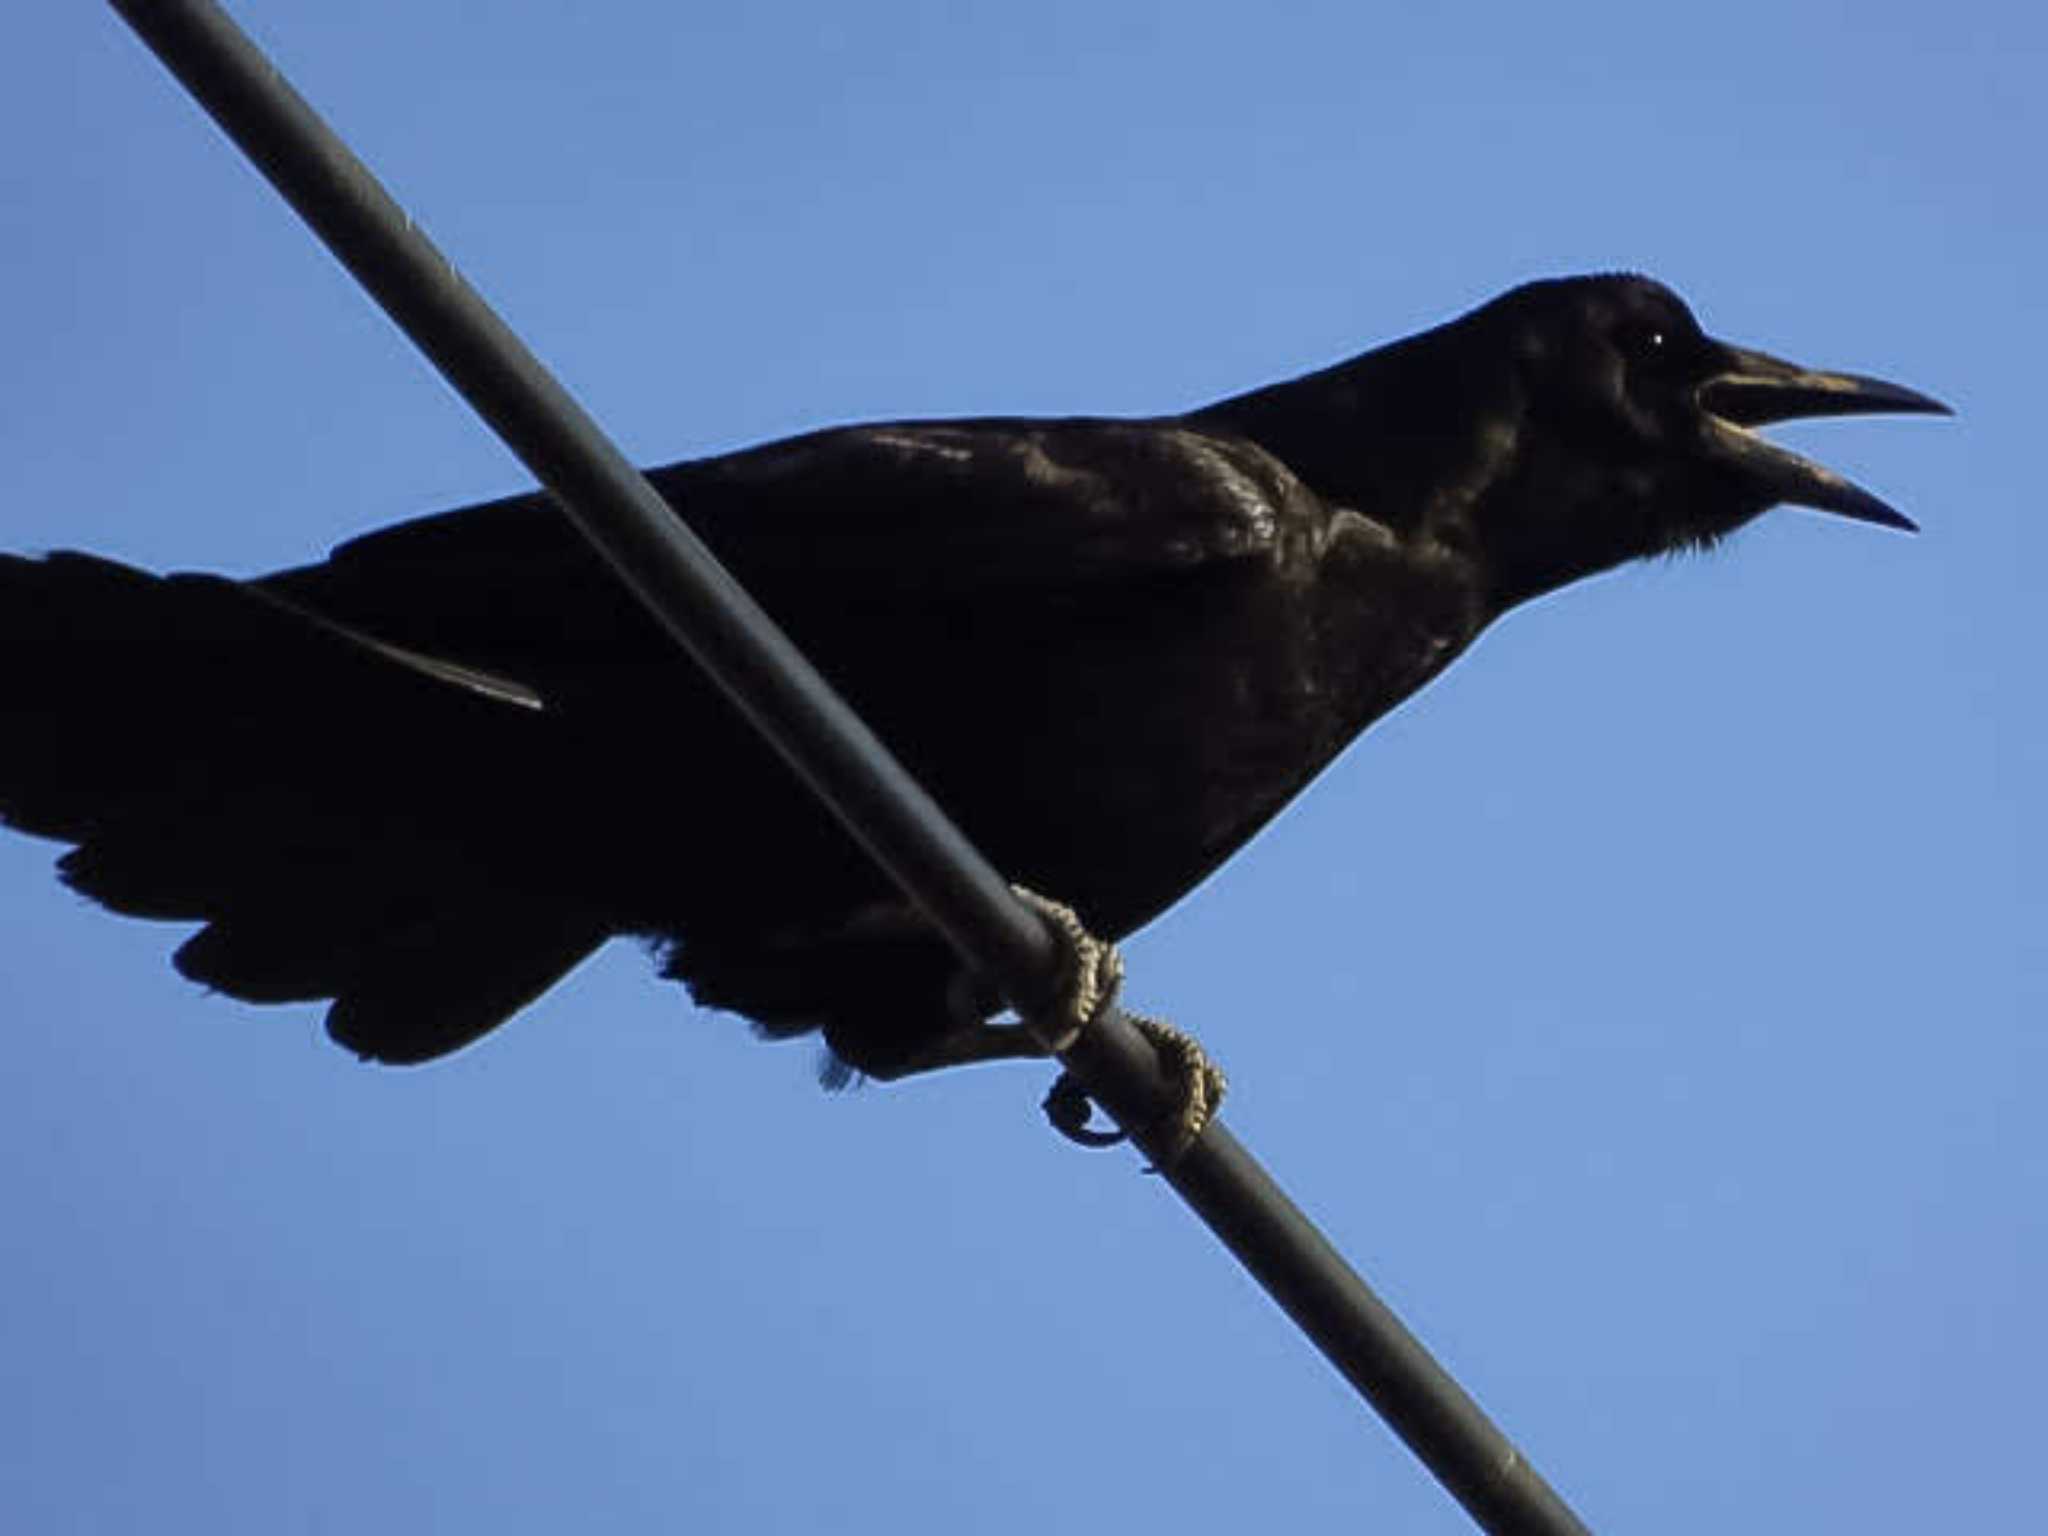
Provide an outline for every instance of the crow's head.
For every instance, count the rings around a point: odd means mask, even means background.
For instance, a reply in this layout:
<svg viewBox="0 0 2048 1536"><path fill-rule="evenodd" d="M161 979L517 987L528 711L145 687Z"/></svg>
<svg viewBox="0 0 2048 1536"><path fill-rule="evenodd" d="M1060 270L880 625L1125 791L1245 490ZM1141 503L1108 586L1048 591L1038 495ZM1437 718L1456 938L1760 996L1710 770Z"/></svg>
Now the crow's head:
<svg viewBox="0 0 2048 1536"><path fill-rule="evenodd" d="M1662 284L1633 275L1540 281L1514 290L1445 330L1486 337L1481 351L1505 369L1497 480L1475 511L1478 533L1497 569L1502 601L1512 602L1630 558L1710 544L1776 504L1793 504L1909 531L1916 525L1874 495L1751 430L1792 418L1887 412L1947 413L1947 407L1916 391L1868 377L1811 370L1707 336L1685 304Z"/></svg>

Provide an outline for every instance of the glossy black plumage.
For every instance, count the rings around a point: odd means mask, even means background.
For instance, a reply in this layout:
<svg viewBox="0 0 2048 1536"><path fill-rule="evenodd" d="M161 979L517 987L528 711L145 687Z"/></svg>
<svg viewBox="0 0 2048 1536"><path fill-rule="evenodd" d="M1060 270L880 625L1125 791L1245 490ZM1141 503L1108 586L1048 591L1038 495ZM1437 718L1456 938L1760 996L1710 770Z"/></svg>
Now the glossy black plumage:
<svg viewBox="0 0 2048 1536"><path fill-rule="evenodd" d="M653 472L659 486L1001 868L1117 935L1161 911L1246 840L1366 725L1424 684L1514 603L1627 559L1716 539L1780 500L1903 523L1874 498L1745 430L1782 416L1940 408L1896 385L1806 371L1708 340L1667 289L1618 276L1529 285L1454 323L1314 375L1179 416L1144 420L970 421L843 428ZM381 1061L421 1061L464 1044L516 1011L612 933L649 936L700 1001L744 1013L772 1035L822 1028L841 1061L887 1076L980 1013L949 953L621 589L549 502L530 496L427 518L344 544L327 561L244 584L208 576L155 577L82 555L0 560L0 819L71 844L63 877L115 911L207 924L177 955L185 974L252 1002L333 999L328 1026L342 1043Z"/></svg>

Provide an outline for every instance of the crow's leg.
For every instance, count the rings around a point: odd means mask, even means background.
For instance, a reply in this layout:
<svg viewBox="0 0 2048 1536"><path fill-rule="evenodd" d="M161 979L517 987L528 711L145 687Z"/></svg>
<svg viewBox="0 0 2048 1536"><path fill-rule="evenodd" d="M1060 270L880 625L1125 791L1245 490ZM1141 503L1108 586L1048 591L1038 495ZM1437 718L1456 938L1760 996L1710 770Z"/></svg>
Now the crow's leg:
<svg viewBox="0 0 2048 1536"><path fill-rule="evenodd" d="M1020 1023L990 1023L991 1001L976 994L971 977L955 988L950 1009L963 1023L887 1073L890 1080L946 1068L989 1061L1052 1058L1070 1047L1114 999L1123 974L1121 958L1114 946L1091 935L1071 909L1016 887L1017 897L1043 917L1066 951L1065 978L1058 1001L1040 1030ZM1224 1076L1193 1037L1160 1020L1129 1013L1130 1021L1152 1044L1177 1091L1161 1121L1169 1139L1168 1163L1190 1145L1218 1110L1227 1085ZM1091 1106L1084 1089L1071 1073L1062 1073L1044 1103L1049 1120L1066 1137L1088 1146L1109 1146L1125 1139L1123 1132L1103 1132L1089 1128Z"/></svg>

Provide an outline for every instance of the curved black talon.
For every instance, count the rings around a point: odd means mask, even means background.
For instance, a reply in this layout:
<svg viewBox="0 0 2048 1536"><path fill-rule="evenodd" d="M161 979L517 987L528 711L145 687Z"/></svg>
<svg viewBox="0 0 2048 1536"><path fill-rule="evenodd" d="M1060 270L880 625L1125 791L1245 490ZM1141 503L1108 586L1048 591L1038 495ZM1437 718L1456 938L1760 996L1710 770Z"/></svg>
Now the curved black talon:
<svg viewBox="0 0 2048 1536"><path fill-rule="evenodd" d="M1178 1086L1178 1098L1152 1127L1169 1133L1168 1149L1160 1163L1170 1167L1193 1144L1219 1108L1227 1086L1225 1078L1195 1039L1161 1020L1134 1014L1127 1016L1159 1054L1162 1065ZM1042 1106L1052 1126L1071 1142L1091 1148L1107 1148L1131 1139L1124 1130L1102 1131L1090 1127L1095 1105L1072 1072L1063 1072L1046 1095Z"/></svg>
<svg viewBox="0 0 2048 1536"><path fill-rule="evenodd" d="M1099 1149L1119 1145L1129 1138L1121 1129L1105 1131L1091 1127L1094 1105L1077 1079L1071 1072L1062 1072L1045 1097L1042 1107L1053 1128L1076 1145Z"/></svg>

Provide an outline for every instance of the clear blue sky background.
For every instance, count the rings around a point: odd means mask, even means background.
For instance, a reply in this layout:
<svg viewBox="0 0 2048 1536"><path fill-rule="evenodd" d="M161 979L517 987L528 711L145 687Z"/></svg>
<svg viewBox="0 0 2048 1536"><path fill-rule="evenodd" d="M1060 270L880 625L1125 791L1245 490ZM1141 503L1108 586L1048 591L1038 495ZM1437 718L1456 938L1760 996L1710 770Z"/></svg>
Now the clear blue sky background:
<svg viewBox="0 0 2048 1536"><path fill-rule="evenodd" d="M473 278L641 459L674 459L850 417L1170 409L1304 369L1446 317L1527 276L1629 266L1667 278L1721 334L1810 361L1883 373L1952 399L1959 420L1817 424L1790 435L1923 519L1918 540L1784 511L1713 556L1629 570L1521 612L1353 752L1228 871L1130 945L1134 1001L1197 1030L1233 1072L1232 1122L1600 1530L2023 1530L2036 1522L2048 1256L2040 711L2047 23L2036 5L1217 6L1202 4L250 4L245 19ZM314 1009L262 1011L199 995L164 963L177 933L93 913L48 877L49 847L0 837L0 1526L15 1532L651 1531L1462 1530L1462 1517L1132 1156L1084 1156L1046 1133L1032 1067L823 1096L808 1047L761 1047L615 948L479 1049L413 1073L366 1068L323 1041ZM0 51L0 546L88 546L150 565L265 570L375 523L520 487L525 478L106 10L27 7Z"/></svg>

